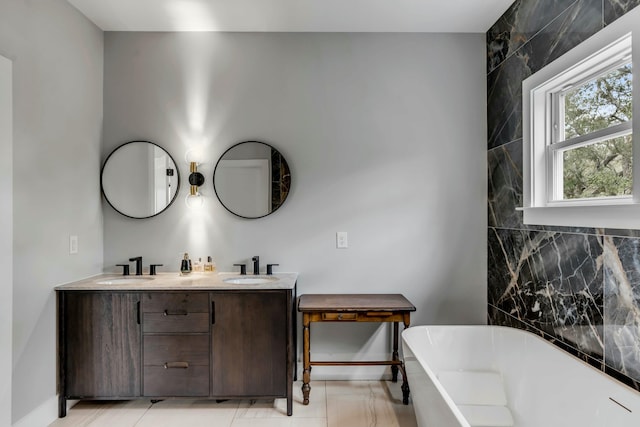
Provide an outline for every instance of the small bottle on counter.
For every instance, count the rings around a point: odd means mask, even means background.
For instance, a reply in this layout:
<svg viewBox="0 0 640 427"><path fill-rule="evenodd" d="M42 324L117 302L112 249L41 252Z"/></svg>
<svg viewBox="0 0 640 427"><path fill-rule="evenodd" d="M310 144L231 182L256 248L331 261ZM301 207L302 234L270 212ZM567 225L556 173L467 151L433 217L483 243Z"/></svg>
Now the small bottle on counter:
<svg viewBox="0 0 640 427"><path fill-rule="evenodd" d="M215 270L215 264L212 260L212 258L213 257L209 256L207 257L207 261L204 267L204 271L207 272L214 272Z"/></svg>
<svg viewBox="0 0 640 427"><path fill-rule="evenodd" d="M181 270L180 268L181 275L186 275L190 274L192 270L192 266L191 261L189 258L188 253L185 253L183 259L181 263Z"/></svg>
<svg viewBox="0 0 640 427"><path fill-rule="evenodd" d="M202 258L198 258L198 261L195 261L193 264L193 271L196 272L203 272L204 270L204 266L202 262Z"/></svg>

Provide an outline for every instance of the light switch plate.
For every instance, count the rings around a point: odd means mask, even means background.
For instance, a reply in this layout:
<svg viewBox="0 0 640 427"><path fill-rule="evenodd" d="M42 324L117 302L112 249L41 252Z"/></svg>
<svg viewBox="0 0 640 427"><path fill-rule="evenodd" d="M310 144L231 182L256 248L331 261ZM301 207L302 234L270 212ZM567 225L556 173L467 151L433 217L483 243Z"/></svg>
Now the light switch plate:
<svg viewBox="0 0 640 427"><path fill-rule="evenodd" d="M78 236L76 235L70 235L69 238L69 254L77 254L78 252Z"/></svg>
<svg viewBox="0 0 640 427"><path fill-rule="evenodd" d="M348 248L348 243L347 232L337 232L336 235L336 247L341 249L346 248Z"/></svg>

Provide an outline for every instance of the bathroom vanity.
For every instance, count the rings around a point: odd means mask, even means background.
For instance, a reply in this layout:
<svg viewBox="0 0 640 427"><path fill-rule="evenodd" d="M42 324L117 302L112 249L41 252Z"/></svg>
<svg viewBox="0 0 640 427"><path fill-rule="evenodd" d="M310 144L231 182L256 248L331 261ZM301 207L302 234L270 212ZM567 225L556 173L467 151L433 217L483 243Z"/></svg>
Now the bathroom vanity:
<svg viewBox="0 0 640 427"><path fill-rule="evenodd" d="M66 416L67 400L74 399L126 400L143 398L157 400L174 397L225 399L287 398L287 415L292 415L292 387L295 371L295 325L296 273L278 273L262 283L232 283L243 276L219 274L198 274L182 277L175 273L163 273L156 276L122 276L104 275L57 287L58 309L58 355L59 417Z"/></svg>

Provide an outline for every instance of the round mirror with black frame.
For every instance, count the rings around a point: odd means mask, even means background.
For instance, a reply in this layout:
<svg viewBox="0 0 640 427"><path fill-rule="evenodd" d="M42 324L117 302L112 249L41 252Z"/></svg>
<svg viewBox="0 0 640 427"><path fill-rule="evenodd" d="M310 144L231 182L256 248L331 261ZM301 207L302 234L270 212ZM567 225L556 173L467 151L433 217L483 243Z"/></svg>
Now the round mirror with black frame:
<svg viewBox="0 0 640 427"><path fill-rule="evenodd" d="M288 196L291 186L291 174L290 169L283 155L271 145L257 141L245 141L234 145L225 151L219 159L214 170L213 179L215 193L221 203L228 211L237 216L248 219L260 218L271 214L280 208Z"/></svg>
<svg viewBox="0 0 640 427"><path fill-rule="evenodd" d="M180 187L180 176L175 162L169 153L157 144L147 141L131 141L121 145L112 151L106 159L101 169L101 189L107 203L115 210L126 217L138 219L148 218L158 215L168 208L176 198Z"/></svg>

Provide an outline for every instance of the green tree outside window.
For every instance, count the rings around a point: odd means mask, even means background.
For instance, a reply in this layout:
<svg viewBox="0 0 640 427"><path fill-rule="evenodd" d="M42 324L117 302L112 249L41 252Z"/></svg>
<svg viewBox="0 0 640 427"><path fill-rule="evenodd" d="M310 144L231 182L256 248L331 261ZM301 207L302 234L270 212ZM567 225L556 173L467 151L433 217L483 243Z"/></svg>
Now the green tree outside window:
<svg viewBox="0 0 640 427"><path fill-rule="evenodd" d="M565 199L589 198L598 197L630 195L632 190L632 134L618 137L563 151L563 194ZM564 98L564 141L573 138L631 120L632 114L632 64L627 64L602 76L565 93Z"/></svg>

